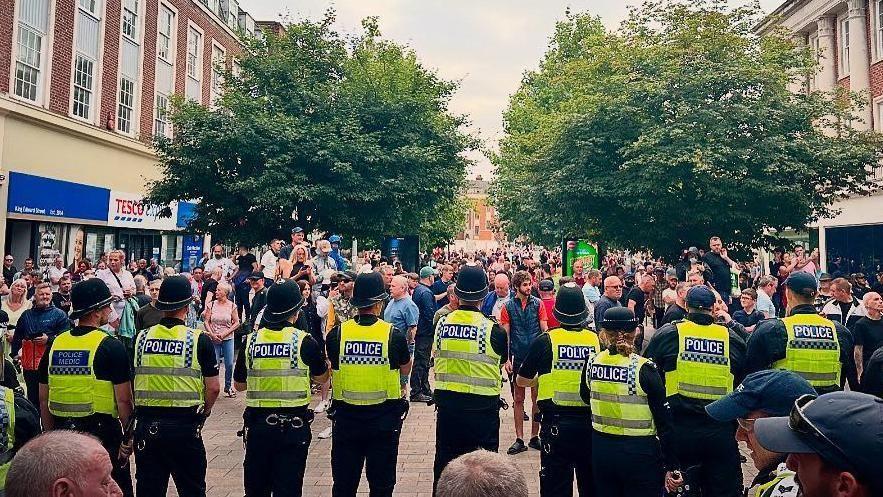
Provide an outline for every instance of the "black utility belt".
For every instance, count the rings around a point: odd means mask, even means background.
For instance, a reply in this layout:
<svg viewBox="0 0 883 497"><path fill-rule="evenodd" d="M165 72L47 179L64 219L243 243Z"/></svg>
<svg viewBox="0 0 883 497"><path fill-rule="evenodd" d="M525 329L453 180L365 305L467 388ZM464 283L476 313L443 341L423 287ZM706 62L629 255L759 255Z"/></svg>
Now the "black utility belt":
<svg viewBox="0 0 883 497"><path fill-rule="evenodd" d="M253 428L257 427L286 428L298 429L309 426L314 421L313 412L307 411L299 414L289 413L250 413L247 417L246 423L248 427Z"/></svg>

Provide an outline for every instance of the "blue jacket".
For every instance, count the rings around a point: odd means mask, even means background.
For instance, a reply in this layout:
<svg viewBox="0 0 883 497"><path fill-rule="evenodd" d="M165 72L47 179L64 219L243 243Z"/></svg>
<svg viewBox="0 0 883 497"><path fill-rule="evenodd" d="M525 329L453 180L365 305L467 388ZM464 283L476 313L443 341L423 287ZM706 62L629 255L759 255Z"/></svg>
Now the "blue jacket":
<svg viewBox="0 0 883 497"><path fill-rule="evenodd" d="M436 303L434 295L429 287L421 283L413 290L412 299L417 306L419 313L416 335L423 337L434 337L434 329L432 323L436 310Z"/></svg>
<svg viewBox="0 0 883 497"><path fill-rule="evenodd" d="M18 320L14 333L11 351L11 355L15 356L21 347L22 340L36 338L45 333L51 339L63 332L71 328L71 324L66 313L60 309L51 304L47 307L43 308L32 308L25 311Z"/></svg>
<svg viewBox="0 0 883 497"><path fill-rule="evenodd" d="M496 303L499 298L495 292L491 291L485 299L481 307L481 312L487 317L492 317L492 312L494 307ZM514 298L514 291L510 290L509 295L509 299Z"/></svg>

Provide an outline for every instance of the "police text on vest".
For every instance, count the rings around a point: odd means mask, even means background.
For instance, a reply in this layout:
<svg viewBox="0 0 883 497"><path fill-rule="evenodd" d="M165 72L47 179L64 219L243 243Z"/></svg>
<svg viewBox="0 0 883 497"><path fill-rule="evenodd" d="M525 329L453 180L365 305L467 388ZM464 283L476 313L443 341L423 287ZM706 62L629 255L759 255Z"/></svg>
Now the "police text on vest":
<svg viewBox="0 0 883 497"><path fill-rule="evenodd" d="M51 364L53 366L88 366L89 361L90 351L86 350L58 350L53 352Z"/></svg>
<svg viewBox="0 0 883 497"><path fill-rule="evenodd" d="M589 346L558 345L558 357L562 360L584 360L590 353L594 353L594 347Z"/></svg>
<svg viewBox="0 0 883 497"><path fill-rule="evenodd" d="M286 358L291 356L291 343L263 343L253 345L252 353L254 358Z"/></svg>
<svg viewBox="0 0 883 497"><path fill-rule="evenodd" d="M724 354L725 345L723 341L699 338L689 338L685 338L685 350L688 352L700 353L714 355L723 356Z"/></svg>
<svg viewBox="0 0 883 497"><path fill-rule="evenodd" d="M835 341L834 330L830 327L825 326L803 325L794 325L794 335L796 339L805 339L828 340Z"/></svg>
<svg viewBox="0 0 883 497"><path fill-rule="evenodd" d="M381 357L382 353L382 343L365 341L347 341L344 350L344 355L349 356Z"/></svg>
<svg viewBox="0 0 883 497"><path fill-rule="evenodd" d="M470 325L454 324L446 324L441 327L439 334L440 338L445 339L472 340L477 340L478 336L478 328Z"/></svg>
<svg viewBox="0 0 883 497"><path fill-rule="evenodd" d="M161 339L147 339L144 345L144 353L167 355L182 355L184 348L184 341Z"/></svg>
<svg viewBox="0 0 883 497"><path fill-rule="evenodd" d="M592 364L590 373L592 380L608 381L624 383L628 383L628 367Z"/></svg>

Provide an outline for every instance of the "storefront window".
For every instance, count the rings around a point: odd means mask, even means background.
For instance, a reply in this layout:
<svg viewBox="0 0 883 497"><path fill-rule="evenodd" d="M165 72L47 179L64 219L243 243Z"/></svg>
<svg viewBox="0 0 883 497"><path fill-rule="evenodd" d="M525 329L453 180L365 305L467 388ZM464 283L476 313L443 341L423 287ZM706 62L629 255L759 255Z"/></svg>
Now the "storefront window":
<svg viewBox="0 0 883 497"><path fill-rule="evenodd" d="M868 226L861 226L830 228L826 228L827 258L827 270L834 276L846 276L852 273L861 272L868 274L873 274L881 268L881 260L883 260L883 225L872 225Z"/></svg>

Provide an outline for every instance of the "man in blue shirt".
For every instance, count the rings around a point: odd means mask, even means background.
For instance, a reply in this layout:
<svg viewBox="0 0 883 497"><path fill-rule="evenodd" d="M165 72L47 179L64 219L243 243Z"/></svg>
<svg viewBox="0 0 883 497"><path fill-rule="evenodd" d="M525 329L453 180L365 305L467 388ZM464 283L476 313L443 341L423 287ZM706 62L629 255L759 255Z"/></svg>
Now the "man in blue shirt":
<svg viewBox="0 0 883 497"><path fill-rule="evenodd" d="M415 335L419 318L419 311L417 306L408 294L408 282L406 277L399 275L392 278L389 288L391 299L387 304L383 314L383 320L393 325L393 327L406 332L406 336L408 340L409 352L413 356L415 348ZM408 375L401 374L401 385L403 396L406 392L405 388L408 383Z"/></svg>
<svg viewBox="0 0 883 497"><path fill-rule="evenodd" d="M418 308L419 314L414 343L414 361L410 379L410 401L415 402L428 402L432 400L432 391L430 387L428 378L429 374L431 349L434 335L434 329L432 325L433 318L436 311L436 298L431 288L435 275L435 270L428 266L421 269L419 275L420 279L417 287L413 290L412 299Z"/></svg>

